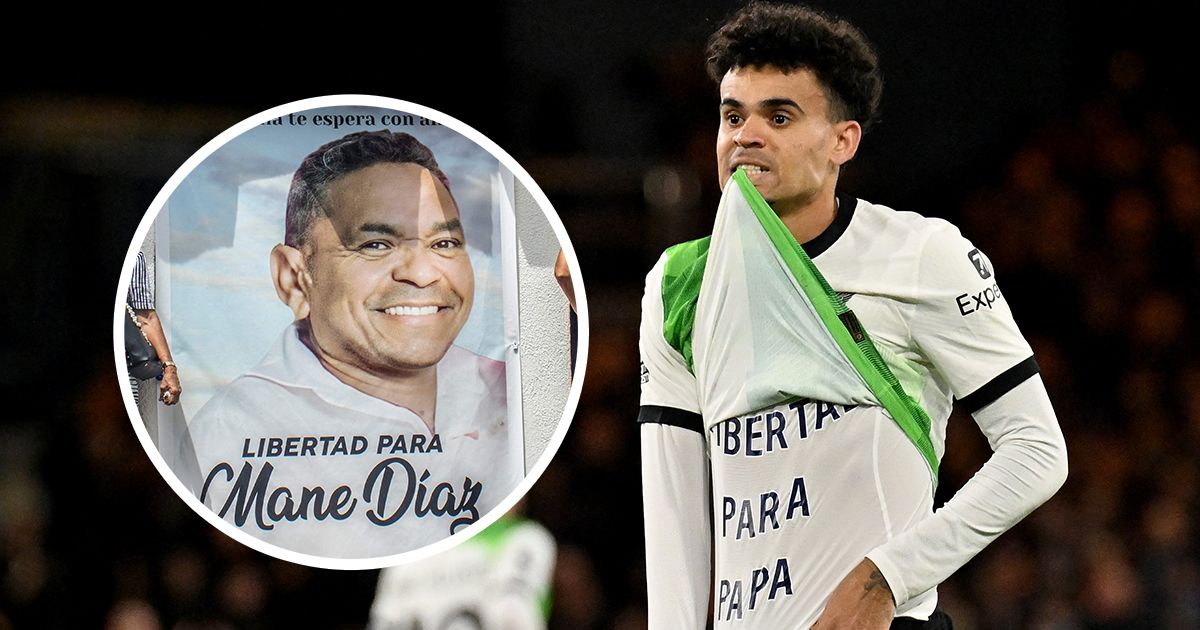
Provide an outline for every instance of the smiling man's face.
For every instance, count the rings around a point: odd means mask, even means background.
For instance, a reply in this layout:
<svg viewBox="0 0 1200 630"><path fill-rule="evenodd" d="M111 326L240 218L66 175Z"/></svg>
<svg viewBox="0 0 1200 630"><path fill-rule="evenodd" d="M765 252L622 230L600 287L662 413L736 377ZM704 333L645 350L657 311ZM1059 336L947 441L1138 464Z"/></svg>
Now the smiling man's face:
<svg viewBox="0 0 1200 630"><path fill-rule="evenodd" d="M311 342L320 347L320 353L382 375L424 368L438 364L466 322L472 304L474 279L457 208L448 190L426 168L410 163L379 163L344 175L329 186L325 204L328 216L315 221L304 249L308 279L306 293Z"/></svg>

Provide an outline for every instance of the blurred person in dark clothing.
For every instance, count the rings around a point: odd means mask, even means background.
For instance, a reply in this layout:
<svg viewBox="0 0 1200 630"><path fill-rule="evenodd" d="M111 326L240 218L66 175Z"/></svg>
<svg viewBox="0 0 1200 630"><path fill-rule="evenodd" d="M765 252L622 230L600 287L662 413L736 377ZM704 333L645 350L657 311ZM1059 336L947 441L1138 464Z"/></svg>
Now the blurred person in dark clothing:
<svg viewBox="0 0 1200 630"><path fill-rule="evenodd" d="M163 367L163 371L160 377L159 396L163 403L169 405L178 404L182 389L179 378L177 366L173 360L163 327L155 309L154 284L148 273L144 255L140 250L136 257L135 265L128 292L127 303L137 317L137 322L142 333L155 351ZM130 375L130 383L135 402L139 401L140 380Z"/></svg>

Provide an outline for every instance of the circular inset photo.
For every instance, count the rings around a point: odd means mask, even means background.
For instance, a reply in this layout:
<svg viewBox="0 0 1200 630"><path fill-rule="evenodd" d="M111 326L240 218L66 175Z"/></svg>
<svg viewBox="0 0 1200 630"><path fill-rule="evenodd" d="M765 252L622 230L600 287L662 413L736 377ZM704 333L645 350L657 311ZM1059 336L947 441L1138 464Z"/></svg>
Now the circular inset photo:
<svg viewBox="0 0 1200 630"><path fill-rule="evenodd" d="M116 297L114 352L133 426L152 461L183 500L222 532L266 554L312 566L353 569L389 566L445 550L495 521L525 494L558 448L578 401L588 336L586 300L576 258L561 222L532 178L504 151L467 125L426 107L392 99L355 95L307 99L268 110L225 131L187 161L161 191L133 237Z"/></svg>

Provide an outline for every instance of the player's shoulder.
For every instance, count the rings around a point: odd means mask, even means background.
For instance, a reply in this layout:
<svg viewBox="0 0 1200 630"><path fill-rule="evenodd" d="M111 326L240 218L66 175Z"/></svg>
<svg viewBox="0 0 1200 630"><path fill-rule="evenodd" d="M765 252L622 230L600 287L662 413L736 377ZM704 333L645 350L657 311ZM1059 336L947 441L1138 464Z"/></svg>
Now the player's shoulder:
<svg viewBox="0 0 1200 630"><path fill-rule="evenodd" d="M873 203L859 198L853 225L860 230L867 230L880 236L910 242L922 242L932 239L942 240L962 237L958 228L947 220L929 216L910 210L898 210L886 205Z"/></svg>
<svg viewBox="0 0 1200 630"><path fill-rule="evenodd" d="M645 299L656 301L655 306L661 305L664 314L669 314L697 301L704 272L712 236L705 237L676 244L665 249L647 276Z"/></svg>
<svg viewBox="0 0 1200 630"><path fill-rule="evenodd" d="M656 343L659 339L684 356L689 356L690 337L711 240L711 235L674 245L665 250L647 277L645 293L642 302L642 322L641 335L643 343Z"/></svg>
<svg viewBox="0 0 1200 630"><path fill-rule="evenodd" d="M681 278L692 275L702 275L704 270L711 241L711 235L700 238L676 244L665 249L648 275L648 280L657 280L653 284L677 283Z"/></svg>
<svg viewBox="0 0 1200 630"><path fill-rule="evenodd" d="M870 228L879 230L879 238L888 239L888 251L909 251L913 256L919 300L939 300L950 294L959 298L991 292L998 294L992 263L985 254L968 239L952 222L939 218L925 216L915 212L895 210L885 206L860 202L859 209L868 223L875 222Z"/></svg>
<svg viewBox="0 0 1200 630"><path fill-rule="evenodd" d="M859 199L851 226L853 249L861 252L864 248L877 252L887 252L886 257L890 263L912 269L914 273L923 275L940 267L948 260L955 260L968 254L974 248L955 225L947 220L907 210L897 210L885 205L873 203Z"/></svg>

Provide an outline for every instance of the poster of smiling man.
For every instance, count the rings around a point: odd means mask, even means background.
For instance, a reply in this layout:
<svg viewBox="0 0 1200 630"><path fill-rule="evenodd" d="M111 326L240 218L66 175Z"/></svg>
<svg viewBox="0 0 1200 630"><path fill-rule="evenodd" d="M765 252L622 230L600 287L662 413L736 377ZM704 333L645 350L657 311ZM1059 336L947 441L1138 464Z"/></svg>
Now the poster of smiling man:
<svg viewBox="0 0 1200 630"><path fill-rule="evenodd" d="M305 110L268 120L231 139L199 163L171 194L155 221L160 311L167 310L174 361L185 368L185 390L179 401L187 428L183 444L158 445L169 466L202 504L240 531L281 549L324 558L379 558L417 549L466 529L508 497L525 476L520 389L513 379L518 309L514 272L505 266L515 242L503 228L513 211L514 177L498 159L472 140L423 116L377 107L340 106Z"/></svg>

